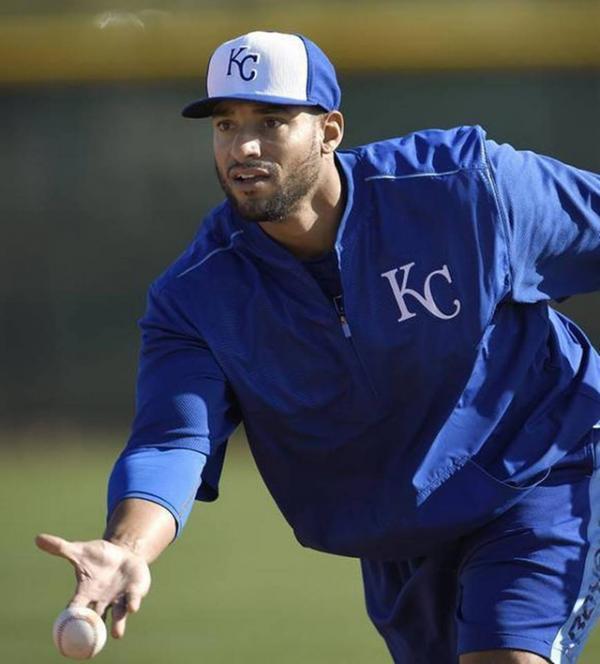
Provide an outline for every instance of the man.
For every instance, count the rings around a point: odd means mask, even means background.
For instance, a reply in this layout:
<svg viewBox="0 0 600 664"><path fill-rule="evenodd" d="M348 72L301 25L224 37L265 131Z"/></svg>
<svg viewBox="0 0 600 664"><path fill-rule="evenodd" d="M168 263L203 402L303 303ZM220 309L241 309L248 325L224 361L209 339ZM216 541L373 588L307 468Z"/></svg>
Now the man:
<svg viewBox="0 0 600 664"><path fill-rule="evenodd" d="M301 36L257 31L222 44L210 58L206 98L186 106L185 117L212 117L216 171L228 200L209 214L190 248L152 285L144 318L136 416L130 441L114 467L109 486L109 523L103 540L73 543L45 534L37 545L74 563L78 584L72 605L92 606L101 616L112 605L112 636L123 636L127 614L137 610L150 585L149 565L181 530L194 499L215 500L227 439L242 419L261 475L300 542L318 550L361 558L368 612L396 662L415 664L524 664L575 662L596 619L600 602L600 457L596 456L600 435L600 358L575 324L547 306L548 301L600 288L600 178L556 161L492 142L478 127L426 131L352 150L337 151L343 135L340 94L332 65L314 43Z"/></svg>

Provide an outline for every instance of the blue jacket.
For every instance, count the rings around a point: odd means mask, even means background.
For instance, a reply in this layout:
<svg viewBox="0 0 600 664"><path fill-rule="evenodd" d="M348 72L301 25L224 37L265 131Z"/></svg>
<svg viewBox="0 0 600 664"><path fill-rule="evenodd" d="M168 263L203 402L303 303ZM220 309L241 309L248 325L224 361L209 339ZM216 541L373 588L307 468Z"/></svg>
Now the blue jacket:
<svg viewBox="0 0 600 664"><path fill-rule="evenodd" d="M151 499L170 509L181 528L194 498L215 499L227 439L242 419L257 466L277 504L303 545L338 554L384 559L417 555L500 514L544 478L556 461L577 445L600 417L600 358L579 328L547 305L549 301L600 288L600 177L547 158L488 141L481 127L463 127L447 131L431 130L336 153L346 186L347 202L335 244L343 288L344 316L340 315L303 264L263 232L258 224L243 221L226 202L211 212L188 250L152 285L144 318L136 416L131 437L113 471L109 486L109 511L125 496Z"/></svg>

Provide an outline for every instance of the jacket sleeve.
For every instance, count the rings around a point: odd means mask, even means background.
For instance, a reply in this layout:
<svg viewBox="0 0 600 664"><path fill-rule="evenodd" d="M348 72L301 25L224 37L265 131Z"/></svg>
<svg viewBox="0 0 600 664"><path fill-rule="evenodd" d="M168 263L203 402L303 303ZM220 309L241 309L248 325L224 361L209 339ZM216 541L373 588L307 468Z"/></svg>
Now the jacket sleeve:
<svg viewBox="0 0 600 664"><path fill-rule="evenodd" d="M174 515L179 532L190 512L194 499L213 500L218 496L218 486L227 440L240 421L237 404L225 376L210 350L203 341L177 297L153 286L149 293L146 313L140 322L142 338L136 397L136 413L129 442L113 467L108 486L108 511L109 515L120 500L130 497L144 498L162 505Z"/></svg>
<svg viewBox="0 0 600 664"><path fill-rule="evenodd" d="M501 145L489 140L485 143L488 162L509 246L512 286L512 300L529 303L552 299L559 300L575 294L589 292L600 289L600 176L565 164L549 157L541 156L529 151L518 151L506 144Z"/></svg>

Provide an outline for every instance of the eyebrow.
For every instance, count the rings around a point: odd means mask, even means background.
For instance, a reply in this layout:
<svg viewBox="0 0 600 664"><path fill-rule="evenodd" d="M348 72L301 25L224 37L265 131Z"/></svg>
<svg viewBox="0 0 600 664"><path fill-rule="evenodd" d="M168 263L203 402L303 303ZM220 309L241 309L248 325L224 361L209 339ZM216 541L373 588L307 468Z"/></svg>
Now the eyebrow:
<svg viewBox="0 0 600 664"><path fill-rule="evenodd" d="M292 107L285 105L264 105L266 106L261 106L256 109L257 112L261 114L279 113L283 113L288 114L292 113Z"/></svg>
<svg viewBox="0 0 600 664"><path fill-rule="evenodd" d="M254 112L261 115L276 114L283 114L290 115L292 112L292 107L287 105L282 105L268 104L270 105L260 104L253 109ZM229 107L217 108L212 112L212 117L225 117L233 115L233 110Z"/></svg>

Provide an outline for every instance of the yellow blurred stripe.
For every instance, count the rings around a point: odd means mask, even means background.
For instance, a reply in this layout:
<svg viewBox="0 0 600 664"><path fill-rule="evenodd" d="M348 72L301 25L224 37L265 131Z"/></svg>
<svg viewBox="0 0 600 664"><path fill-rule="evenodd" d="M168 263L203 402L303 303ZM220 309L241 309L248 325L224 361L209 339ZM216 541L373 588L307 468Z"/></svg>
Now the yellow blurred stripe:
<svg viewBox="0 0 600 664"><path fill-rule="evenodd" d="M348 4L306 4L288 9L263 8L198 11L190 14L160 12L116 13L94 16L30 17L4 18L0 23L0 83L140 79L203 76L207 57L221 41L254 29L270 29L303 33L321 45L340 70L426 70L600 67L600 2L585 0L533 2L525 0L488 3L466 0L460 2L380 3Z"/></svg>

